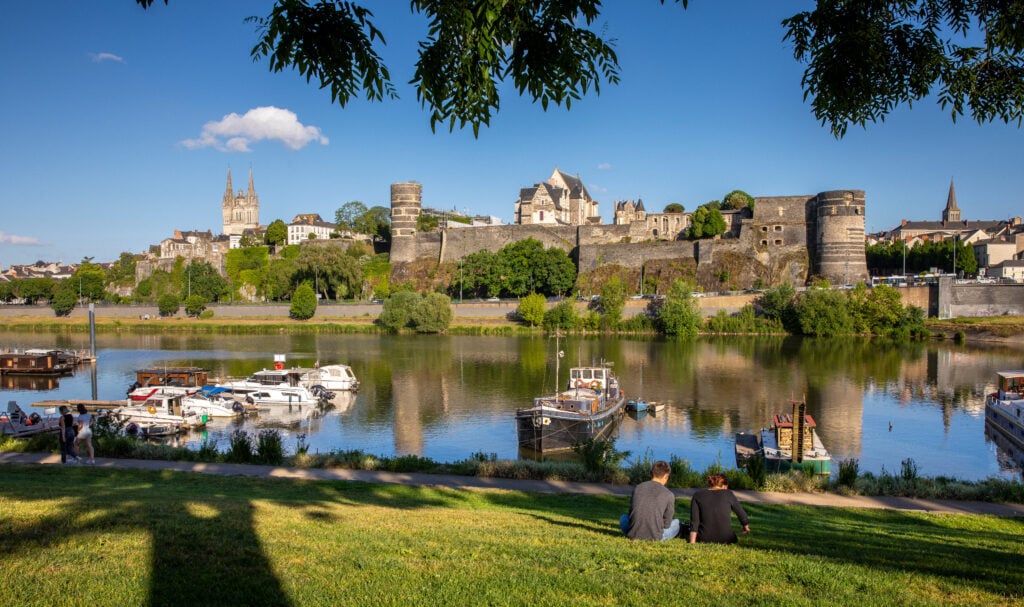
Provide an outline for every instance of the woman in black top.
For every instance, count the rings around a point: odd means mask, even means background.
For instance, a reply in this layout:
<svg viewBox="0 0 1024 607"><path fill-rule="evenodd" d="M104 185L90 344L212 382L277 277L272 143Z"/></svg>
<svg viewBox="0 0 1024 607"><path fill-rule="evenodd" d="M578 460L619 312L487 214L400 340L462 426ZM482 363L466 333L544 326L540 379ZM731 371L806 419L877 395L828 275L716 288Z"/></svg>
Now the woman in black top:
<svg viewBox="0 0 1024 607"><path fill-rule="evenodd" d="M77 434L76 424L73 415L68 407L63 405L58 409L61 415L59 423L59 439L62 463L67 463L69 455L73 464L79 460L74 445Z"/></svg>
<svg viewBox="0 0 1024 607"><path fill-rule="evenodd" d="M725 476L720 474L713 474L706 477L711 489L703 489L695 493L691 502L691 531L689 535L689 542L734 543L739 540L731 526L730 511L735 512L742 527L742 533L747 534L750 530L748 516L734 495L728 488Z"/></svg>

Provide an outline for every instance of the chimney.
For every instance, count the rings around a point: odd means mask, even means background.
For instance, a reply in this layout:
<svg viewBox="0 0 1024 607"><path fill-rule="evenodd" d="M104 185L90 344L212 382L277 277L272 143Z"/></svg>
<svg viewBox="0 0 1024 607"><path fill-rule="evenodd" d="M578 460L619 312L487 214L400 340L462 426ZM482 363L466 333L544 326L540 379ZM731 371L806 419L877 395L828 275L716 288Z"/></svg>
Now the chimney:
<svg viewBox="0 0 1024 607"><path fill-rule="evenodd" d="M901 227L906 226L906 225L908 222L908 220L904 219L902 219L901 223Z"/></svg>
<svg viewBox="0 0 1024 607"><path fill-rule="evenodd" d="M182 234L180 230L176 229L174 231L174 238L179 240L182 239Z"/></svg>

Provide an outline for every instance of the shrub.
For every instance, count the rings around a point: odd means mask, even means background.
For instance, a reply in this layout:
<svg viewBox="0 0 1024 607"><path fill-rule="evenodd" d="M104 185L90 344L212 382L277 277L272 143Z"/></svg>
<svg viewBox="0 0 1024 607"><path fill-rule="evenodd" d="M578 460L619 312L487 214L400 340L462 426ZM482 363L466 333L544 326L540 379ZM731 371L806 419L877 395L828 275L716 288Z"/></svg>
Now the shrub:
<svg viewBox="0 0 1024 607"><path fill-rule="evenodd" d="M377 322L389 330L397 331L408 326L414 310L421 297L414 292L403 290L394 291L384 302L381 313Z"/></svg>
<svg viewBox="0 0 1024 607"><path fill-rule="evenodd" d="M544 296L539 294L534 293L521 298L517 311L520 318L530 326L539 326L545 321L545 306L546 300Z"/></svg>
<svg viewBox="0 0 1024 607"><path fill-rule="evenodd" d="M579 318L576 312L574 303L567 300L558 303L544 313L542 324L543 328L547 331L566 330L572 330L576 328L579 322Z"/></svg>
<svg viewBox="0 0 1024 607"><path fill-rule="evenodd" d="M253 446L251 436L243 430L239 429L232 432L230 437L229 450L224 457L226 461L232 463L250 463L253 459Z"/></svg>
<svg viewBox="0 0 1024 607"><path fill-rule="evenodd" d="M451 307L450 298L442 293L429 293L420 300L413 309L409 320L419 333L443 333L451 323L454 314Z"/></svg>
<svg viewBox="0 0 1024 607"><path fill-rule="evenodd" d="M204 309L199 316L200 319L205 320L209 319L214 317L214 311L211 309Z"/></svg>
<svg viewBox="0 0 1024 607"><path fill-rule="evenodd" d="M187 315L198 318L206 309L206 305L210 302L203 296L198 294L194 294L188 297L187 297L184 303L185 310Z"/></svg>
<svg viewBox="0 0 1024 607"><path fill-rule="evenodd" d="M315 315L317 307L317 299L312 287L308 283L303 283L297 287L292 297L289 314L292 319L301 320L307 320L311 318Z"/></svg>
<svg viewBox="0 0 1024 607"><path fill-rule="evenodd" d="M850 487L854 487L859 473L859 460L855 458L841 460L839 463L838 482L841 486Z"/></svg>
<svg viewBox="0 0 1024 607"><path fill-rule="evenodd" d="M166 293L160 296L157 301L158 311L161 317L171 316L177 313L180 307L180 301L177 295L170 293Z"/></svg>
<svg viewBox="0 0 1024 607"><path fill-rule="evenodd" d="M58 288L55 293L51 302L51 306L56 316L61 317L68 316L75 307L78 299L77 293L74 292L73 289L67 288L62 285L62 288Z"/></svg>
<svg viewBox="0 0 1024 607"><path fill-rule="evenodd" d="M271 465L280 465L284 463L283 443L280 431L273 429L264 429L258 432L254 462Z"/></svg>

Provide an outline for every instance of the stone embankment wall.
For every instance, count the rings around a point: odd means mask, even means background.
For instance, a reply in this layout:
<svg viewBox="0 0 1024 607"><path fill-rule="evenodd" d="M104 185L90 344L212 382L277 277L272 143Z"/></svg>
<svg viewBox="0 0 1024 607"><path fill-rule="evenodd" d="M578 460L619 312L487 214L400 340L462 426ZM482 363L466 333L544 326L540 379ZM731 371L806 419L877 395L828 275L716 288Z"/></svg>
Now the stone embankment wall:
<svg viewBox="0 0 1024 607"><path fill-rule="evenodd" d="M938 318L977 317L1009 315L1024 315L1024 284L954 284L952 279L944 277L939 280L937 302L937 314Z"/></svg>

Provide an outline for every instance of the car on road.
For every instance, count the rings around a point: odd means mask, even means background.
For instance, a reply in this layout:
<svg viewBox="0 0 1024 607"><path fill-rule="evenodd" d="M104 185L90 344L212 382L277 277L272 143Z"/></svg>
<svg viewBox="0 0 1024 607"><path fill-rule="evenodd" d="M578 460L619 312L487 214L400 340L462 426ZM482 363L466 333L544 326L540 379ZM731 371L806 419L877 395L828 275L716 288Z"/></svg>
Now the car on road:
<svg viewBox="0 0 1024 607"><path fill-rule="evenodd" d="M498 297L489 297L491 298L487 298L486 301L489 302L496 303L494 302L499 302L502 300Z"/></svg>

